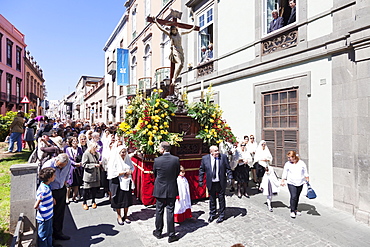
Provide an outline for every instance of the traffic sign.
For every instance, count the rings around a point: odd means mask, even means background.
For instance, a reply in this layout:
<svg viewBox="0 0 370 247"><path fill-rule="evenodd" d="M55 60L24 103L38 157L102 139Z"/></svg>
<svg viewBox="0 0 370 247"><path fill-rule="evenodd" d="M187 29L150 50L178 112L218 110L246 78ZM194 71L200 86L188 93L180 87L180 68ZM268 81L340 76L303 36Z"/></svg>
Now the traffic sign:
<svg viewBox="0 0 370 247"><path fill-rule="evenodd" d="M30 103L29 98L28 100L27 96L24 96L24 97L20 103L26 103L26 104Z"/></svg>

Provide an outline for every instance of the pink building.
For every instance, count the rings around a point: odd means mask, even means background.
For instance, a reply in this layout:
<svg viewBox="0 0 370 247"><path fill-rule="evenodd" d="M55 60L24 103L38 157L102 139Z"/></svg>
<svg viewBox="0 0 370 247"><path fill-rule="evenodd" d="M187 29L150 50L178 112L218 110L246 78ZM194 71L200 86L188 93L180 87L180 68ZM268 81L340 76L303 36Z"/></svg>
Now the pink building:
<svg viewBox="0 0 370 247"><path fill-rule="evenodd" d="M5 18L0 13L0 114L4 115L8 111L16 111L24 108L20 102L25 94L23 85L24 75L24 52L26 45L24 41L24 35Z"/></svg>

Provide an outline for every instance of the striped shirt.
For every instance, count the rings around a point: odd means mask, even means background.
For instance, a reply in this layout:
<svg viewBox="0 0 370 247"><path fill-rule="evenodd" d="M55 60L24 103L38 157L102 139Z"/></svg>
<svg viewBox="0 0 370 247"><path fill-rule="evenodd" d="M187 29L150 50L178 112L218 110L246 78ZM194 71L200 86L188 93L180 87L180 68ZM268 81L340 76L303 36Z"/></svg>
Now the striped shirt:
<svg viewBox="0 0 370 247"><path fill-rule="evenodd" d="M52 193L50 187L42 182L39 187L36 194L36 200L41 200L38 210L37 209L36 219L42 221L46 221L52 218L53 216L53 200Z"/></svg>

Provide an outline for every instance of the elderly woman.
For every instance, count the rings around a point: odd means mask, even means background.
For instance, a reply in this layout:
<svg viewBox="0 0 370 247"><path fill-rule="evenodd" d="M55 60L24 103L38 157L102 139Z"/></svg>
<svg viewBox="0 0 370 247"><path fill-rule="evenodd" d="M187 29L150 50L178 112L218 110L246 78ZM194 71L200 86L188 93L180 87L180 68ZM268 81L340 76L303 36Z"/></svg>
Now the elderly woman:
<svg viewBox="0 0 370 247"><path fill-rule="evenodd" d="M108 173L108 178L110 181L110 190L112 198L111 201L111 207L114 208L117 214L117 221L119 225L123 225L125 221L128 225L130 222L128 215L128 209L132 204L132 197L131 190L134 189L134 184L132 180L132 174L134 170L134 167L128 154L127 149L123 146L118 146L112 153L114 154L109 161L107 173ZM125 209L124 210L124 215L122 219L121 212L121 208Z"/></svg>
<svg viewBox="0 0 370 247"><path fill-rule="evenodd" d="M265 140L261 140L257 148L254 159L254 162L258 162L256 169L258 183L260 184L264 175L266 167L271 164L273 159L268 147L267 148L266 142Z"/></svg>
<svg viewBox="0 0 370 247"><path fill-rule="evenodd" d="M299 199L304 183L309 182L309 176L307 170L306 164L301 160L300 160L295 151L289 151L287 154L288 160L285 164L282 176L281 185L285 187L285 180L287 180L288 187L290 194L290 209L291 213L290 214L291 218L295 218L297 214L298 215L302 215L297 210Z"/></svg>
<svg viewBox="0 0 370 247"><path fill-rule="evenodd" d="M87 196L90 194L92 201L92 209L98 208L97 207L95 200L98 188L100 187L100 170L101 162L99 161L100 157L98 152L97 154L98 145L94 141L88 144L88 149L84 153L82 157L82 167L84 168L83 179L83 187L84 191L83 200L83 209L88 210L89 208L87 204Z"/></svg>
<svg viewBox="0 0 370 247"><path fill-rule="evenodd" d="M81 133L78 137L79 147L81 147L83 154L87 149L88 147L87 142L87 138L85 134Z"/></svg>
<svg viewBox="0 0 370 247"><path fill-rule="evenodd" d="M71 185L67 189L67 202L69 199L70 188L72 188L73 195L72 196L72 200L73 202L77 202L77 198L79 190L79 187L83 185L82 174L83 176L83 170L81 166L81 160L83 153L81 147L78 146L78 142L77 138L73 137L71 137L68 141L69 146L66 150L66 154L67 154L70 160L72 169L72 181Z"/></svg>

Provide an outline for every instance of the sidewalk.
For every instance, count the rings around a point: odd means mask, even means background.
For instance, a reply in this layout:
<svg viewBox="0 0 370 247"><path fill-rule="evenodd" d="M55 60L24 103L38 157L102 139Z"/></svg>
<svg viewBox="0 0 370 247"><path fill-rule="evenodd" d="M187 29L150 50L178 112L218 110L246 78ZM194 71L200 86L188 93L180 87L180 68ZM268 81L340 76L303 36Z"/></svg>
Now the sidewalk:
<svg viewBox="0 0 370 247"><path fill-rule="evenodd" d="M106 198L98 199L98 209L82 210L82 203L72 203L67 207L64 232L72 237L70 241L57 241L65 247L103 246L107 247L114 246L191 246L228 247L238 243L248 246L348 246L354 247L361 246L370 246L370 227L362 223L356 222L353 216L341 211L323 206L302 196L298 208L303 214L292 220L289 215L289 194L285 186L278 196L274 197L272 204L274 212L269 212L265 203L265 197L261 194L255 194L257 190L249 188L250 200L244 197L240 199L236 196L227 192L226 203L226 220L220 224L207 222L209 210L207 200L198 201L193 205L192 210L195 219L186 221L180 225L176 224L176 232L181 237L179 241L169 244L166 237L158 240L153 235L155 215L155 207L146 207L138 203L129 208L132 223L121 226L116 223L116 214L111 208ZM162 233L166 233L166 227Z"/></svg>

